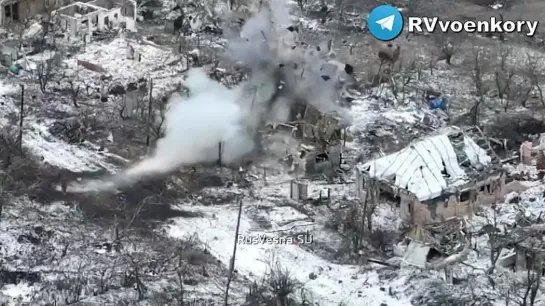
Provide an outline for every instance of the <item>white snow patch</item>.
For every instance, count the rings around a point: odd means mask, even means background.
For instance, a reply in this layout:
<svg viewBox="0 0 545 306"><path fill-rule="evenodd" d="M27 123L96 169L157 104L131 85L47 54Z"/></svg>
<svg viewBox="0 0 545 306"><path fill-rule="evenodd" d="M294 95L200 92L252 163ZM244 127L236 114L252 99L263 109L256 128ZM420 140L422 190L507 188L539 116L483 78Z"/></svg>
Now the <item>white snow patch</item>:
<svg viewBox="0 0 545 306"><path fill-rule="evenodd" d="M399 209L395 208L390 204L383 203L376 206L373 218L373 224L376 228L380 228L384 230L394 230L398 229L403 222L399 214Z"/></svg>
<svg viewBox="0 0 545 306"><path fill-rule="evenodd" d="M406 112L400 111L402 112L395 110L388 110L390 111L382 112L382 116L393 121L398 122L416 123L417 119L416 120L417 117L416 112L412 111L404 111Z"/></svg>
<svg viewBox="0 0 545 306"><path fill-rule="evenodd" d="M16 61L16 63L19 63L25 70L29 71L36 70L38 67L39 63L41 63L51 59L56 55L55 51L47 50L44 51L35 55L27 56Z"/></svg>
<svg viewBox="0 0 545 306"><path fill-rule="evenodd" d="M44 120L38 121L34 116L28 116L25 120L23 139L23 146L29 150L32 154L42 158L44 162L73 171L95 171L101 169L116 169L115 166L105 161L107 155L112 155L105 152L99 153L91 143L77 145L70 144L58 139L49 133L48 126L55 120ZM0 83L0 96L4 103L0 108L0 127L4 126L7 122L6 115L12 112L19 112L14 103L5 97L18 91L18 87L12 85Z"/></svg>
<svg viewBox="0 0 545 306"><path fill-rule="evenodd" d="M514 175L518 174L521 175L525 174L529 177L534 179L537 178L538 171L537 170L535 165L528 165L520 164L514 165L508 164L504 164L503 167L510 175Z"/></svg>
<svg viewBox="0 0 545 306"><path fill-rule="evenodd" d="M495 10L497 10L503 8L503 4L497 3L490 5L491 8Z"/></svg>
<svg viewBox="0 0 545 306"><path fill-rule="evenodd" d="M349 128L352 130L361 131L365 130L368 125L373 122L378 115L378 113L374 113L369 107L370 101L364 100L352 100L351 114L353 119L352 126Z"/></svg>
<svg viewBox="0 0 545 306"><path fill-rule="evenodd" d="M118 37L108 44L98 43L87 44L85 52L77 56L77 60L81 60L88 61L92 63L100 65L115 77L129 81L135 81L136 79L147 75L156 68L172 58L171 53L149 45L138 45L125 39L124 37ZM141 56L141 62L127 58L127 51L131 45ZM65 60L70 66L76 66L76 59Z"/></svg>
<svg viewBox="0 0 545 306"><path fill-rule="evenodd" d="M351 103L350 113L353 119L350 129L352 131L365 131L368 125L376 121L377 119L382 118L399 123L406 123L413 124L419 121L422 121L424 114L416 106L406 107L397 107L394 109L385 109L380 106L381 102L368 97L354 100Z"/></svg>
<svg viewBox="0 0 545 306"><path fill-rule="evenodd" d="M273 261L281 263L283 267L289 271L293 277L305 284L305 288L312 293L313 300L320 301L320 305L337 305L341 302L354 306L377 305L381 303L398 306L405 305L412 305L408 302L400 301L380 290L377 272L362 272L360 266L333 264L306 251L302 248L292 245L271 245L267 244L255 245L238 244L237 249L237 254L235 266L239 273L257 279L264 277L267 273ZM168 226L167 232L171 237L182 238L198 234L199 238L206 244L211 253L228 266L232 252L237 216L237 207L230 208L194 207L192 209L197 209L204 213L206 217L189 219L179 218L175 219L174 224ZM240 224L240 234L245 235L259 235L255 230L256 224L243 214ZM319 276L314 280L309 279L309 273L314 273Z"/></svg>
<svg viewBox="0 0 545 306"><path fill-rule="evenodd" d="M4 97L6 95L12 94L16 92L18 88L10 84L8 84L0 83L0 96Z"/></svg>
<svg viewBox="0 0 545 306"><path fill-rule="evenodd" d="M290 207L273 207L271 211L269 212L268 217L269 221L279 226L282 226L286 224L295 222L300 221L308 220L307 216Z"/></svg>
<svg viewBox="0 0 545 306"><path fill-rule="evenodd" d="M21 283L17 284L8 284L3 286L1 293L6 296L12 298L11 303L5 305L20 305L20 303L26 303L31 302L32 296L33 288L26 283Z"/></svg>
<svg viewBox="0 0 545 306"><path fill-rule="evenodd" d="M116 167L104 161L105 157L98 154L98 152L92 152L87 148L81 148L75 145L71 145L63 141L55 139L49 132L47 126L32 121L30 129L26 129L23 135L23 145L27 148L35 155L43 157L44 161L52 165L64 168L73 171L96 171L102 169L115 169Z"/></svg>
<svg viewBox="0 0 545 306"><path fill-rule="evenodd" d="M16 92L18 88L10 84L8 84L0 83L0 100L2 103L2 105L0 105L0 127L3 126L8 123L7 115L15 110L10 100L11 100L8 96L15 93Z"/></svg>
<svg viewBox="0 0 545 306"><path fill-rule="evenodd" d="M318 20L311 19L301 18L299 22L305 28L311 30L317 30L320 28L320 24Z"/></svg>

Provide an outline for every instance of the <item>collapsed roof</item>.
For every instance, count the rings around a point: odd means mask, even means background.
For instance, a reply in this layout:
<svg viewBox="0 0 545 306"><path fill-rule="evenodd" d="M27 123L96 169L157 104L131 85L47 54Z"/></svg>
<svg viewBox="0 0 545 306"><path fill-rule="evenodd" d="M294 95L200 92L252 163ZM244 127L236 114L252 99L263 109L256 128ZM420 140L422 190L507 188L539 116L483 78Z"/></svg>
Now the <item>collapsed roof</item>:
<svg viewBox="0 0 545 306"><path fill-rule="evenodd" d="M469 182L473 177L474 172L481 172L488 166L496 164L498 158L489 146L477 144L469 130L463 131L458 128L454 127L445 133L420 140L400 151L374 160L359 166L359 170L374 178L385 180L399 188L404 189L415 195L421 201L429 200L439 197L448 190L452 190ZM477 129L479 144L484 137L481 131Z"/></svg>

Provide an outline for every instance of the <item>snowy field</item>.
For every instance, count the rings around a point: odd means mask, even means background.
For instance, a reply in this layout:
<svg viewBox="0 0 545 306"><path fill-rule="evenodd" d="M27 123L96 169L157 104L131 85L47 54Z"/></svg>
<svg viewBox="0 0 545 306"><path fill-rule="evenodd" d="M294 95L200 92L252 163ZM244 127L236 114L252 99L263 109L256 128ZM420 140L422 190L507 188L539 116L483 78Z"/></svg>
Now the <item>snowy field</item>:
<svg viewBox="0 0 545 306"><path fill-rule="evenodd" d="M416 267L403 260L404 243L397 243L407 233L397 208L391 203L378 203L371 218L373 229L357 251L353 250L354 239L343 231L348 221L337 216L355 214L351 209L358 202L353 171L336 182L317 179L310 182L307 202L290 200L290 181L296 177L275 166L265 174L261 164L253 166L237 180L237 171L219 167L215 177L222 181L223 187L194 187L191 169L177 170L161 188L145 185L103 193L88 182L102 184L96 173L117 173L145 158L144 140L126 131L146 128L145 116L132 120L118 119L122 96L110 94L108 102L99 102L103 85L122 85L143 80L153 82L151 100L147 90L139 102L169 98L169 93L190 83L181 76L188 70L189 57L174 51L174 46L160 46L146 38L119 33L111 39L87 44L79 53L63 59L61 66L68 77L51 85L60 92L71 77L88 85L95 94L87 94L78 106L60 93L45 93L39 90L34 75L24 73L0 79L0 128L6 133L16 133L18 128L20 82L27 82L22 142L27 158L37 165L34 173L20 175L40 178L27 189L43 188L52 194L5 196L4 189L0 194L0 238L1 272L0 304L8 306L82 305L224 305L224 295L235 243L240 237L257 239L256 243L236 243L233 281L230 286L230 305L259 306L245 304L255 283L271 291L270 276L279 268L297 283L293 298L301 302L305 299L318 306L364 306L523 305L521 295L526 285L523 274L497 266L492 274L490 235L482 232L495 222L498 235L508 238L516 232L519 220L540 223L545 213L545 187L537 178L535 166L505 166L511 174L526 173L534 182L520 181L519 192L510 192L503 203L479 209L476 214L465 218L472 239L466 256L451 266L453 283L448 282L444 271ZM396 152L416 139L436 132L445 122L445 114L430 110L419 90L437 90L451 97L452 115L468 109L467 101L476 100L471 76L461 69L466 62L456 56L453 67L443 63L422 69L410 85L417 89L397 99L387 84L358 93L350 104L351 125L343 157L354 163ZM51 132L51 126L67 118L86 119L94 116L103 121L105 136L72 144ZM185 118L183 113L177 123L200 122L200 129L190 129L192 137L166 147L170 157L183 155L177 148L199 144L199 131L219 126L214 118L206 122L199 117ZM307 35L330 33L319 21L302 18L300 24ZM42 60L53 58L55 52L45 52L23 59L35 69ZM541 53L521 47L513 60L520 61L528 55L541 59ZM502 107L491 97L483 113L494 114ZM302 233L312 242L295 244L288 238ZM389 168L396 158L395 154L382 158L381 170ZM81 61L98 65L105 73L82 68ZM545 304L542 290L537 290L535 306ZM368 43L363 39L355 53L367 52ZM411 56L423 61L430 60L418 49ZM434 196L440 193L447 183L438 179ZM210 86L200 90L213 99L215 89ZM232 101L231 92L224 90L221 102ZM125 146L127 150L138 148L132 156L119 153ZM416 155L408 149L399 153L405 159ZM451 151L436 160L457 158ZM504 247L502 255L512 255L512 247ZM200 114L223 113L218 107ZM178 5L169 1L169 14ZM405 172L417 171L412 164ZM419 186L409 188L417 195ZM240 224L236 235L240 207ZM202 42L209 41L203 34Z"/></svg>
<svg viewBox="0 0 545 306"><path fill-rule="evenodd" d="M293 245L264 244L254 245L238 244L235 268L239 274L258 283L277 262L304 286L308 296L322 305L379 305L383 303L390 305L412 305L411 298L422 289L407 281L422 273L418 269L402 265L401 270L387 273L388 277L383 277L384 269L374 264L365 266L336 264L316 255L311 248ZM255 236L266 235L270 236L309 231L320 244L327 244L329 239L334 242L336 235L325 228L319 217L310 216L290 206L276 206L277 199L288 199L290 176L284 174L277 177L269 176L266 184L260 179L253 182L257 195L249 196L247 190L235 187L224 189L209 189L208 193L232 193L244 196L240 230L240 235ZM206 249L225 266L229 265L233 247L238 209L238 202L213 206L200 204L198 199L190 203L181 202L172 208L195 213L198 217L187 218L178 217L166 222L158 233L166 238L185 239L196 236ZM92 144L80 145L70 145L54 137L47 132L49 121L30 118L25 123L24 145L35 155L51 165L75 171L91 171L101 168L114 172L117 168L108 162L103 152L99 152ZM531 203L526 208L505 204L500 206L502 222L509 223L520 209L525 209L527 214L539 215L543 210L542 187L534 187L523 194L522 203ZM19 285L7 285L1 293L6 297L11 297L12 305L33 299L36 287L22 281ZM366 128L365 122L372 123L380 112L367 110L370 104L363 101L355 103L352 113L355 118L361 118L354 130ZM374 217L375 223L382 227L396 228L399 220L388 206L378 209ZM418 120L418 112L410 109L406 111L400 110L385 111L382 116L396 121L412 123ZM473 253L467 259L466 264L486 270L488 258ZM334 200L354 196L354 185L346 185L336 189L333 193ZM17 110L11 99L7 99L2 107L3 116ZM203 284L194 288L193 293L215 291ZM321 189L311 184L310 195L315 198ZM460 272L475 274L475 270L462 266ZM13 238L4 237L3 245L14 244ZM441 280L441 274L431 273L427 278ZM6 95L15 90L3 85L2 92ZM484 219L474 218L476 231ZM271 225L264 228L259 220L267 219ZM480 271L475 277L486 287ZM347 143L348 148L358 148L358 143ZM66 218L70 218L71 212L61 212ZM540 199L532 203L527 200L532 197ZM484 240L478 244L487 245ZM259 170L254 177L259 177Z"/></svg>
<svg viewBox="0 0 545 306"><path fill-rule="evenodd" d="M376 264L364 265L337 264L317 255L313 249L298 245L279 245L263 243L254 245L238 244L235 268L241 276L251 281L259 282L278 264L304 285L306 295L321 305L378 305L382 303L389 305L412 305L411 299L422 290L410 281L422 273L419 269L401 264L401 270L385 272L384 268ZM228 188L211 188L205 193L219 195L229 193L243 197L243 211L240 223L240 235L258 237L263 235L279 237L294 233L309 232L320 245L329 244L336 246L340 237L324 227L325 218L304 212L288 199L290 178L287 174L269 175L266 184L261 177L260 170L251 175L255 192L248 194L248 190L235 186ZM164 237L185 240L194 237L216 258L227 268L233 248L238 210L238 202L216 205L204 205L197 199L190 202L183 201L173 205L173 209L192 213L195 217L188 218L176 217L164 223L158 233ZM49 134L47 130L51 121L29 117L25 124L24 144L33 155L52 165L73 171L93 171L101 168L113 172L118 168L108 162L107 153L101 152L91 142L84 145L71 145ZM422 110L410 109L391 109L386 112L369 110L375 102L371 99L365 98L360 101L355 101L352 113L358 123L351 131L355 132L362 131L379 117L413 125L422 115ZM521 203L528 206L501 205L501 222L510 223L521 209L535 216L543 212L542 187L538 186L523 193ZM25 282L7 286L2 290L4 297L11 297L13 301L31 301L37 288ZM383 204L375 213L374 222L379 228L394 229L399 226L399 218L391 207ZM333 186L332 201L337 202L354 197L354 185ZM465 263L479 269L487 269L488 257L472 252ZM486 281L481 278L484 274L460 265L460 274L471 274L486 287ZM202 292L219 295L219 291L206 285L200 285L191 290L196 297ZM2 115L18 111L12 99L7 98L2 109ZM317 198L320 191L324 192L329 187L311 184L309 193L312 198ZM476 232L487 220L482 217L474 217L471 221ZM441 280L442 274L428 271L426 281ZM63 208L55 213L71 219L74 213ZM2 89L5 96L17 90L4 84ZM348 148L358 149L358 142L347 143ZM13 236L3 236L6 243L13 244ZM241 292L236 292L234 299L240 298ZM267 220L268 225L264 227L262 220ZM530 203L529 198L540 199ZM289 204L278 206L279 201ZM486 248L486 241L480 241L482 245ZM160 282L155 286L161 287Z"/></svg>
<svg viewBox="0 0 545 306"><path fill-rule="evenodd" d="M395 298L379 288L396 286L389 281L381 281L374 267L334 264L312 253L309 249L293 245L275 245L271 244L251 245L238 245L235 267L241 275L258 282L278 263L299 281L303 284L308 296L322 305L338 305L341 301L347 305L374 305L384 303L391 305L410 305L407 298L399 297ZM331 235L324 232L323 225L312 222L312 218L289 206L277 207L269 199L288 198L290 177L285 175L268 178L266 187L260 179L255 184L260 199L245 198L243 202L244 212L241 219L240 231L241 235L258 236L262 234L273 235L307 230L316 239L329 239ZM203 217L185 218L174 218L165 224L166 236L178 239L186 239L190 237L197 237L211 253L227 267L232 253L238 208L237 203L217 206L203 206L197 201L192 203L180 203L179 207L185 211L198 212ZM40 120L29 117L25 123L24 145L32 154L46 162L57 167L77 172L104 169L114 172L117 168L107 161L105 154L89 143L82 145L71 145L49 134L47 130L52 121ZM4 288L4 295L28 300L28 295L33 291L32 287L23 282L16 289L13 285ZM17 110L12 99L8 99L3 107L3 115ZM352 192L350 184L335 191L338 198ZM261 219L270 220L271 228L261 228L256 220ZM248 192L243 189L229 189L228 192L244 194ZM359 108L355 107L354 115L369 118L369 114L358 113ZM316 197L319 190L311 187L310 195ZM408 118L406 113L393 113L401 118ZM12 90L5 85L3 90L6 95ZM210 193L222 193L227 191L211 189ZM310 274L315 274L318 278L310 279ZM320 242L327 244L327 240Z"/></svg>

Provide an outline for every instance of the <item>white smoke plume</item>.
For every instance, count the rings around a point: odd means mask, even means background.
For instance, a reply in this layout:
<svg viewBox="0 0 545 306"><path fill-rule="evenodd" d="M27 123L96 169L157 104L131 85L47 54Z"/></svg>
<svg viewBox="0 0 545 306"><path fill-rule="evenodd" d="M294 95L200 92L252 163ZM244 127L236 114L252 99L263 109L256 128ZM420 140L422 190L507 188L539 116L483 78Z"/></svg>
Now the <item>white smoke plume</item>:
<svg viewBox="0 0 545 306"><path fill-rule="evenodd" d="M209 78L203 70L197 69L190 70L184 84L189 89L190 95L186 99L176 94L171 98L166 119L165 137L158 141L154 154L111 179L115 185L128 184L147 176L169 173L183 166L217 161L219 156L219 144L222 143L222 162L229 163L234 162L255 149L256 132L266 121L283 122L289 121L293 105L308 104L323 112L342 111L336 103L336 79L328 81L322 77L322 67L327 64L327 59L317 53L297 45L297 34L293 25L293 19L286 4L281 0L273 0L246 23L240 32L226 37L229 41L226 56L236 62L241 63L250 70L249 80L234 88L230 89Z"/></svg>
<svg viewBox="0 0 545 306"><path fill-rule="evenodd" d="M218 160L219 154L219 144L222 143L221 161L230 163L253 150L253 137L243 125L244 119L241 107L237 102L240 90L229 89L218 83L209 79L205 72L199 69L189 70L187 79L185 83L191 94L186 100L178 95L172 97L166 119L165 137L158 140L155 154L129 169L124 174L129 177L140 177L145 175L167 173L177 169L182 166Z"/></svg>

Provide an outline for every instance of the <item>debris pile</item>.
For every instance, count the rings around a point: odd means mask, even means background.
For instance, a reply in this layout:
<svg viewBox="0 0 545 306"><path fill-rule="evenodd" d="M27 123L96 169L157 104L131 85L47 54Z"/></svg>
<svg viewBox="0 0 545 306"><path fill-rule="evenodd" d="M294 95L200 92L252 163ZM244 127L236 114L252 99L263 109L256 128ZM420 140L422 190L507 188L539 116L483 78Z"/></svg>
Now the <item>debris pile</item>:
<svg viewBox="0 0 545 306"><path fill-rule="evenodd" d="M426 226L414 226L407 235L409 239L409 244L405 253L404 258L405 262L424 268L443 266L444 263L452 260L455 258L467 255L465 250L469 247L469 238L467 234L467 223L463 218L457 217L453 217L443 222L430 224Z"/></svg>
<svg viewBox="0 0 545 306"><path fill-rule="evenodd" d="M50 126L49 131L51 134L64 140L72 144L84 142L86 131L84 124L80 120L76 119L70 119L68 120L56 121Z"/></svg>

